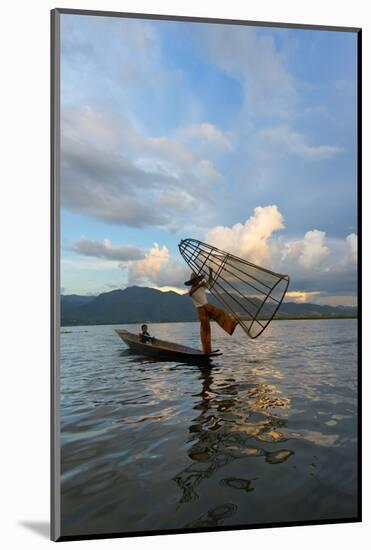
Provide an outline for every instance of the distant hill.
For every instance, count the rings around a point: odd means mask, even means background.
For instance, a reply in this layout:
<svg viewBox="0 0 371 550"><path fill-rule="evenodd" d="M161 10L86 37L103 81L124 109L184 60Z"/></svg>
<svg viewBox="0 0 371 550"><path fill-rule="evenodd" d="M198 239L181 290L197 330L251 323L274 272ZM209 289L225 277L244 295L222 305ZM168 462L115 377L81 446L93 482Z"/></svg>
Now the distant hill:
<svg viewBox="0 0 371 550"><path fill-rule="evenodd" d="M61 324L64 325L129 323L191 321L197 320L197 315L194 306L187 296L183 296L171 291L163 292L150 288L133 286L122 290L114 290L79 302L78 298L86 298L74 296L61 296Z"/></svg>
<svg viewBox="0 0 371 550"><path fill-rule="evenodd" d="M194 321L198 319L194 306L187 295L180 295L172 291L164 292L151 288L134 286L121 290L115 290L95 296L61 295L61 326L96 324L115 324L165 322L179 322ZM302 304L291 302L286 302L281 305L276 318L286 319L295 318L312 318L357 317L357 308L342 306L323 306L307 303ZM219 305L211 295L208 300L215 305Z"/></svg>

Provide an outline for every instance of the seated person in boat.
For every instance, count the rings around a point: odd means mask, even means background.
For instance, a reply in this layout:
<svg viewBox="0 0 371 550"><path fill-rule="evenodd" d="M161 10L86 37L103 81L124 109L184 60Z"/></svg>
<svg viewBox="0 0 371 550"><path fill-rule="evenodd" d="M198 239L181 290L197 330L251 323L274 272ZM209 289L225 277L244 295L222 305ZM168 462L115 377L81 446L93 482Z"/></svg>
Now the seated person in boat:
<svg viewBox="0 0 371 550"><path fill-rule="evenodd" d="M197 313L200 320L200 335L203 351L205 353L209 353L212 351L211 344L211 335L210 320L216 321L228 334L232 335L238 322L229 315L222 309L209 304L206 293L207 284L204 280L204 275L197 275L196 273L192 272L189 280L184 283L186 285L191 287L188 294L191 298L193 303L196 308ZM208 285L212 284L213 271L209 267L209 274Z"/></svg>
<svg viewBox="0 0 371 550"><path fill-rule="evenodd" d="M144 323L141 327L141 331L143 331L139 334L139 338L141 342L146 343L153 343L155 340L155 338L150 336L150 334L148 331L148 326L145 324Z"/></svg>

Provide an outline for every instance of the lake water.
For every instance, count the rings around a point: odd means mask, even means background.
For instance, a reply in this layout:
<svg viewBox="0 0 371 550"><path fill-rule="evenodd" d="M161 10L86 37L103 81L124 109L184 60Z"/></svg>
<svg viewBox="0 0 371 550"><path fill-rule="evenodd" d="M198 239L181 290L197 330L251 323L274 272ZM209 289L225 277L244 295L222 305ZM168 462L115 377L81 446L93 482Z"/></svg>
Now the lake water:
<svg viewBox="0 0 371 550"><path fill-rule="evenodd" d="M61 327L61 373L62 535L217 527L279 522L351 518L357 516L357 320L338 320L275 321L258 340L249 340L239 327L231 338L216 325L212 325L214 347L224 352L207 367L140 358L131 354L113 328L126 328L138 333L139 325L113 326ZM198 323L151 324L151 335L199 348Z"/></svg>

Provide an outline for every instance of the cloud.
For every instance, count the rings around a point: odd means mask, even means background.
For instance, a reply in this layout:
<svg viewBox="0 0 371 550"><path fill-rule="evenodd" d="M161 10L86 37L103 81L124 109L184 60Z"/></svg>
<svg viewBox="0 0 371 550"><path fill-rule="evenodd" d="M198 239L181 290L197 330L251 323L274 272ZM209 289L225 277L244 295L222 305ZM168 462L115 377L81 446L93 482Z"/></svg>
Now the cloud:
<svg viewBox="0 0 371 550"><path fill-rule="evenodd" d="M346 240L348 244L349 245L351 258L353 262L357 262L357 253L358 243L358 239L356 234L352 233L353 234L349 234L346 238Z"/></svg>
<svg viewBox="0 0 371 550"><path fill-rule="evenodd" d="M280 243L281 249L281 254L276 254L277 270L291 275L290 289L300 291L319 291L323 294L332 295L355 295L357 287L357 275L356 266L349 241L349 236L344 239L328 237L324 231L313 230L306 232L303 238L295 240L290 240ZM350 241L354 241L353 236Z"/></svg>
<svg viewBox="0 0 371 550"><path fill-rule="evenodd" d="M163 264L167 264L169 261L169 249L165 246L160 247L156 242L153 246L147 253L144 258L136 262L128 264L128 284L140 284L144 282L156 280ZM126 268L127 266L123 264L121 267Z"/></svg>
<svg viewBox="0 0 371 550"><path fill-rule="evenodd" d="M83 141L93 146L98 143L105 147L109 147L113 146L118 142L119 136L119 127L115 126L115 121L109 116L95 110L90 105L85 105L80 108L72 111L63 111L62 122L62 140L68 138L75 141Z"/></svg>
<svg viewBox="0 0 371 550"><path fill-rule="evenodd" d="M198 162L196 166L196 173L202 181L202 179L209 181L213 181L218 180L222 178L221 174L218 172L213 164L210 160L205 160L203 159Z"/></svg>
<svg viewBox="0 0 371 550"><path fill-rule="evenodd" d="M309 296L318 298L318 293L330 295L352 295L356 294L357 282L356 262L357 256L357 235L351 234L344 239L336 238L329 238L325 232L316 229L306 232L303 237L294 239L276 233L284 227L284 218L276 205L262 207L256 207L253 215L248 218L244 224L237 224L231 227L217 226L206 231L205 239L208 243L245 259L259 266L269 268L278 273L284 273L290 276L290 291L295 298L303 300Z"/></svg>
<svg viewBox="0 0 371 550"><path fill-rule="evenodd" d="M287 298L294 298L294 301L298 303L303 303L312 302L315 297L321 293L318 291L309 292L297 291L289 291L285 294Z"/></svg>
<svg viewBox="0 0 371 550"><path fill-rule="evenodd" d="M62 19L61 45L63 69L67 68L66 77L72 74L75 78L79 77L88 84L91 73L99 74L100 78L96 80L96 88L103 87L109 82L112 86L106 86L106 93L112 96L116 91L112 85L113 81L124 85L121 92L124 96L131 88L142 87L144 82L151 82L152 90L161 89L166 81L174 77L162 64L161 47L159 37L152 22L144 20L126 19L120 18L88 17L73 15L64 15Z"/></svg>
<svg viewBox="0 0 371 550"><path fill-rule="evenodd" d="M187 270L186 266L171 258L168 248L164 245L160 247L156 242L146 254L144 258L140 260L120 265L120 268L128 268L128 285L132 284L139 285L144 284L157 287L176 287L183 286Z"/></svg>
<svg viewBox="0 0 371 550"><path fill-rule="evenodd" d="M302 134L294 131L288 125L269 128L260 131L259 134L260 139L266 142L274 145L289 153L293 154L303 159L312 160L330 159L343 151L342 147L335 145L320 145L316 146L310 145L306 142L306 137Z"/></svg>
<svg viewBox="0 0 371 550"><path fill-rule="evenodd" d="M308 273L319 272L332 274L349 270L355 271L357 255L357 237L354 233L349 235L344 239L327 237L325 232L317 230L313 230L305 233L303 238L296 240L286 240L282 245L281 261L288 266L299 268L304 272Z"/></svg>
<svg viewBox="0 0 371 550"><path fill-rule="evenodd" d="M357 259L357 236L353 233L343 239L327 237L325 232L314 229L305 233L302 238L293 239L276 233L284 228L284 218L276 205L255 207L253 215L242 224L236 224L231 227L217 226L207 231L204 240L210 244L248 260L260 266L269 268L279 273L288 273L291 281L287 297L299 302L332 303L354 304L357 285L356 263ZM117 262L117 267L127 271L127 285L148 286L162 290L184 291L184 281L189 277L189 268L185 263L172 257L167 246L156 243L147 251L130 245L113 245L108 239L97 241L81 237L71 248L86 258L82 260L63 259L64 266L71 265L72 269L89 270L103 270L107 268L107 262ZM344 295L350 299L345 300Z"/></svg>
<svg viewBox="0 0 371 550"><path fill-rule="evenodd" d="M203 144L211 145L221 151L226 150L228 151L233 149L232 138L232 134L229 132L224 132L213 124L208 122L202 122L204 123L194 124L188 127L179 129L179 136L189 138Z"/></svg>
<svg viewBox="0 0 371 550"><path fill-rule="evenodd" d="M297 261L303 268L309 270L321 266L326 258L329 254L329 249L325 242L326 233L322 231L314 230L306 232L306 233L301 241L286 244L287 254L289 255L293 253L297 255Z"/></svg>
<svg viewBox="0 0 371 550"><path fill-rule="evenodd" d="M171 291L182 295L187 293L188 291L187 289L183 288L176 287L172 286L163 286L159 287L157 286L153 286L151 287L161 291L162 292L167 292Z"/></svg>
<svg viewBox="0 0 371 550"><path fill-rule="evenodd" d="M76 252L82 255L87 256L106 259L106 260L123 262L128 261L139 260L144 257L144 251L137 247L126 245L120 245L116 246L111 244L110 240L104 239L102 242L82 237L72 245L72 249Z"/></svg>
<svg viewBox="0 0 371 550"><path fill-rule="evenodd" d="M206 242L217 247L248 259L252 262L263 266L271 264L271 253L269 245L269 239L274 232L284 228L284 220L276 205L272 205L263 207L259 206L255 208L254 215L247 219L244 224L238 223L231 227L218 226L211 229L206 233Z"/></svg>
<svg viewBox="0 0 371 550"><path fill-rule="evenodd" d="M184 283L188 278L188 273L189 269L184 262L180 262L171 258L170 258L168 263L160 270L157 277L154 281L156 285L160 287L175 286L184 290Z"/></svg>
<svg viewBox="0 0 371 550"><path fill-rule="evenodd" d="M244 26L212 25L208 29L204 28L199 32L199 41L210 60L229 75L240 81L243 88L245 99L245 112L252 115L277 116L283 118L291 117L295 111L297 100L296 82L289 70L284 50L280 50L273 36L259 30Z"/></svg>
<svg viewBox="0 0 371 550"><path fill-rule="evenodd" d="M146 251L132 245L114 245L107 239L100 241L93 240L82 237L77 241L73 243L72 248L78 254L87 258L84 259L62 259L64 268L69 266L76 270L105 270L110 262L116 262L116 267L127 271L127 285L149 286L163 290L172 290L183 293L184 288L184 282L187 278L188 270L186 264L171 257L169 250L165 245L161 246L155 242L152 247Z"/></svg>
<svg viewBox="0 0 371 550"><path fill-rule="evenodd" d="M147 136L124 117L114 120L112 116L98 112L87 106L81 109L66 112L62 120L61 189L62 207L91 216L109 223L141 227L151 225L163 227L170 227L175 216L178 224L182 221L179 216L188 222L193 215L201 219L210 214L209 197L212 190L211 185L222 177L210 158L204 158L197 150L197 144L183 143L175 136ZM213 128L214 135L219 135L217 128ZM187 199L174 201L174 197Z"/></svg>
<svg viewBox="0 0 371 550"><path fill-rule="evenodd" d="M141 200L141 191L148 186L159 185L163 181L168 181L169 177L140 169L127 159L113 154L109 154L98 150L86 149L79 143L67 142L65 140L62 154L61 167L61 202L63 207L72 211L88 215L112 224L124 224L129 226L140 227L147 225L165 225L169 217L152 207L148 202ZM136 190L137 185L140 191Z"/></svg>

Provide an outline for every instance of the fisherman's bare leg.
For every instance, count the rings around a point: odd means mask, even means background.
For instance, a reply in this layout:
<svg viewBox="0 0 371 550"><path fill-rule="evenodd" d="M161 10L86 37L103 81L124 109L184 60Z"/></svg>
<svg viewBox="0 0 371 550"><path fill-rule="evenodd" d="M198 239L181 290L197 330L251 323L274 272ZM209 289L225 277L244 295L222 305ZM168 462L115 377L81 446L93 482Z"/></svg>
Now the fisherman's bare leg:
<svg viewBox="0 0 371 550"><path fill-rule="evenodd" d="M203 307L197 308L198 315L200 320L200 335L203 351L205 353L211 353L211 333L210 320L208 312L204 309L204 305Z"/></svg>

